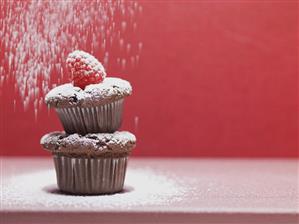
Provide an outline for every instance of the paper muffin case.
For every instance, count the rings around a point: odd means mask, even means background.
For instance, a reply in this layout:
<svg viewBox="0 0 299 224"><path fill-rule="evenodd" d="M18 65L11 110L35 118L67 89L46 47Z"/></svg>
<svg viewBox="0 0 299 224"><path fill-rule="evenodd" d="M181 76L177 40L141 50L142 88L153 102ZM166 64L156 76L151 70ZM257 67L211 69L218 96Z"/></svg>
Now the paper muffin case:
<svg viewBox="0 0 299 224"><path fill-rule="evenodd" d="M71 134L72 133L77 133L83 135L89 133L111 133L117 130L121 126L122 118L122 114L123 104L124 98L116 101L106 104L100 106L92 107L82 107L78 106L67 108L57 108L56 110L66 132Z"/></svg>
<svg viewBox="0 0 299 224"><path fill-rule="evenodd" d="M109 194L119 192L123 189L124 182L127 164L127 157L116 158L110 157L112 158L81 158L69 157L58 155L53 155L54 159L58 187L61 191L73 194L80 194L84 195L93 194Z"/></svg>

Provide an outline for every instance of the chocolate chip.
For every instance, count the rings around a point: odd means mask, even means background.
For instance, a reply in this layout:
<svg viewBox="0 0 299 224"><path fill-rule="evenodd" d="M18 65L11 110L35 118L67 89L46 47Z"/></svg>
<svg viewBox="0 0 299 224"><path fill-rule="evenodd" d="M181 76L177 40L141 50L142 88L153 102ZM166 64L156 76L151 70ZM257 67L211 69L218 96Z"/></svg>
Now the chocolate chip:
<svg viewBox="0 0 299 224"><path fill-rule="evenodd" d="M96 145L100 147L106 146L106 143L102 142L103 141L100 141L96 142Z"/></svg>
<svg viewBox="0 0 299 224"><path fill-rule="evenodd" d="M85 137L90 139L97 140L99 138L97 136L93 135L86 135Z"/></svg>
<svg viewBox="0 0 299 224"><path fill-rule="evenodd" d="M74 102L78 102L78 99L76 95L70 97L70 101Z"/></svg>

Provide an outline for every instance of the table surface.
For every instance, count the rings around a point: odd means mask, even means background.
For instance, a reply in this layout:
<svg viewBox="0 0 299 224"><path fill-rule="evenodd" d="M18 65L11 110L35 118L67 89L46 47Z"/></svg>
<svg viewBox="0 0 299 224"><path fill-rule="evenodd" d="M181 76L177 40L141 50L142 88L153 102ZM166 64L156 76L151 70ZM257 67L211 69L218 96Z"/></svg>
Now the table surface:
<svg viewBox="0 0 299 224"><path fill-rule="evenodd" d="M48 158L8 158L2 157L0 161L1 175L1 196L0 223L130 223L264 223L299 223L298 183L298 170L299 160L293 159L194 159L152 158L148 159L136 158L130 159L126 177L124 190L120 193L112 195L94 196L75 196L63 194L57 189L53 161Z"/></svg>

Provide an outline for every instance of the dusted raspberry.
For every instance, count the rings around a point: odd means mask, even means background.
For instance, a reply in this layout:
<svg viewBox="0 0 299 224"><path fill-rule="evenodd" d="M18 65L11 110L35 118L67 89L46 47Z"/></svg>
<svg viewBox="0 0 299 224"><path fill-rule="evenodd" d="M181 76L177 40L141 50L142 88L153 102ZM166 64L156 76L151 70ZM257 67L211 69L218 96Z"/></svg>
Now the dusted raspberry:
<svg viewBox="0 0 299 224"><path fill-rule="evenodd" d="M68 69L72 76L74 86L77 86L83 89L88 85L91 84L96 84L102 82L105 77L106 77L106 73L104 68L102 64L93 56L83 51L77 50L68 55L67 60L66 59Z"/></svg>

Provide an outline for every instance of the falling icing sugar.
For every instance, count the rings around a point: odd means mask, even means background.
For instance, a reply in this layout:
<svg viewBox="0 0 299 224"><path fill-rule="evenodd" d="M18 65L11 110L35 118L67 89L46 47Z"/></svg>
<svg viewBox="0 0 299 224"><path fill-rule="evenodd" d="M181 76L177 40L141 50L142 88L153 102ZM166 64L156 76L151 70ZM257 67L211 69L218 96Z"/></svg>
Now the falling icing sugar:
<svg viewBox="0 0 299 224"><path fill-rule="evenodd" d="M134 129L137 134L138 131L139 121L139 117L137 116L135 116L134 119Z"/></svg>
<svg viewBox="0 0 299 224"><path fill-rule="evenodd" d="M153 170L147 169L129 169L127 175L125 183L125 190L124 192L112 195L96 196L78 196L64 195L56 191L55 176L54 170L41 171L29 174L17 176L5 182L2 190L3 194L3 198L2 202L5 208L16 207L30 209L30 208L34 209L40 204L44 205L40 209L66 210L70 209L71 210L77 209L89 211L99 209L103 210L108 209L127 209L133 208L137 209L154 205L161 205L166 206L182 200L186 192L185 188L179 183L169 177L159 174L158 176Z"/></svg>
<svg viewBox="0 0 299 224"><path fill-rule="evenodd" d="M65 62L67 55L74 50L79 49L83 50L92 54L103 62L107 70L111 66L119 66L120 69L126 69L128 66L135 67L138 63L140 57L142 42L138 41L132 41L134 35L137 34L137 17L142 13L142 6L136 1L128 1L120 0L108 1L96 0L86 1L82 0L66 1L47 1L43 0L23 1L0 0L0 88L6 81L11 80L15 82L15 89L20 95L25 109L33 105L36 115L42 104L42 99L47 92L57 84L68 81Z"/></svg>

